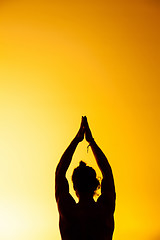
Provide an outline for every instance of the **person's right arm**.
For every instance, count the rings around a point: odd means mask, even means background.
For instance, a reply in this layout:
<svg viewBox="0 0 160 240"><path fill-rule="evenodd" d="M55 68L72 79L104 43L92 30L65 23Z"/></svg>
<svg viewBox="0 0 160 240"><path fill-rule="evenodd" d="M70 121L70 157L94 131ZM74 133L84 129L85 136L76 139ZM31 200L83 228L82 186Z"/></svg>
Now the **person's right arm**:
<svg viewBox="0 0 160 240"><path fill-rule="evenodd" d="M113 176L111 167L106 157L102 151L96 143L95 141L92 141L90 144L92 151L95 157L97 163L102 173L103 179L104 180L106 184L105 184L106 186L104 190L104 191L107 190L107 192L112 192L110 193L115 194L115 189Z"/></svg>
<svg viewBox="0 0 160 240"><path fill-rule="evenodd" d="M85 135L86 139L91 147L93 153L95 157L97 163L102 173L103 178L101 188L101 198L107 199L107 202L111 205L112 211L114 211L115 205L115 197L116 199L115 189L114 180L111 167L106 157L102 151L99 147L94 140L94 139L92 136L92 134L87 121L87 119L85 116Z"/></svg>

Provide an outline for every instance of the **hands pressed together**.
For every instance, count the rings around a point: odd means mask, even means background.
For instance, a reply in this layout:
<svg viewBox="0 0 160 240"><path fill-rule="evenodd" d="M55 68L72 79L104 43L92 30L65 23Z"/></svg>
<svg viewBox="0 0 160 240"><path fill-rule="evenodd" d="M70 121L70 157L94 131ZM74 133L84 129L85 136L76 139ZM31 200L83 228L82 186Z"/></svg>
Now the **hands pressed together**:
<svg viewBox="0 0 160 240"><path fill-rule="evenodd" d="M82 116L81 125L79 130L76 136L76 138L79 142L83 141L84 137L85 134L86 141L90 143L94 140L92 136L92 134L88 124L87 118L86 116Z"/></svg>

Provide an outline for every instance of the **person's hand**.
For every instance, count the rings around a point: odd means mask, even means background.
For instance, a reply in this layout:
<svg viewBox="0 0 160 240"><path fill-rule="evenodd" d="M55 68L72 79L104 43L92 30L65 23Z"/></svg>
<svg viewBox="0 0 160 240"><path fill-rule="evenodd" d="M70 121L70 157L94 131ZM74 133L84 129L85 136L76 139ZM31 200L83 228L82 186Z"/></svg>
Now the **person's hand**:
<svg viewBox="0 0 160 240"><path fill-rule="evenodd" d="M79 130L75 138L79 141L77 142L81 142L84 138L85 129L84 124L84 118L82 115L81 125Z"/></svg>
<svg viewBox="0 0 160 240"><path fill-rule="evenodd" d="M94 141L94 139L92 135L91 131L88 124L87 117L86 116L82 119L84 119L84 121L85 135L86 141L90 143L93 141Z"/></svg>

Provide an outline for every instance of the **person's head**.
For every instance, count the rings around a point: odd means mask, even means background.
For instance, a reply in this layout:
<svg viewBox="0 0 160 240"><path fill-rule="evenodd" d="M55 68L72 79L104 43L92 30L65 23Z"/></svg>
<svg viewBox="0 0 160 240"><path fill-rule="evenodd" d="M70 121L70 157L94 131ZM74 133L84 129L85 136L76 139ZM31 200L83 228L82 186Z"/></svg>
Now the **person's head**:
<svg viewBox="0 0 160 240"><path fill-rule="evenodd" d="M72 177L73 184L74 190L75 190L78 197L82 195L83 194L90 194L93 196L95 192L100 185L100 183L96 177L96 173L94 169L92 167L86 166L86 163L82 161L81 160L78 167L74 169Z"/></svg>

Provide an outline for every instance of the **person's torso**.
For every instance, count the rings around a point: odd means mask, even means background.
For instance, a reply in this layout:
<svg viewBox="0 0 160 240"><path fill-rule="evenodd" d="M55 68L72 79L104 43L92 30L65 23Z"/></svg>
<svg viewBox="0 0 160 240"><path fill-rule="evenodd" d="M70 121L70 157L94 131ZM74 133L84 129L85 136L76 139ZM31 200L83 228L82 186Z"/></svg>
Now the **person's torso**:
<svg viewBox="0 0 160 240"><path fill-rule="evenodd" d="M79 204L75 204L72 209L65 214L60 216L60 228L62 239L63 240L111 240L114 228L114 222L113 215L109 214L105 208L100 205L96 203L85 207L81 207Z"/></svg>

